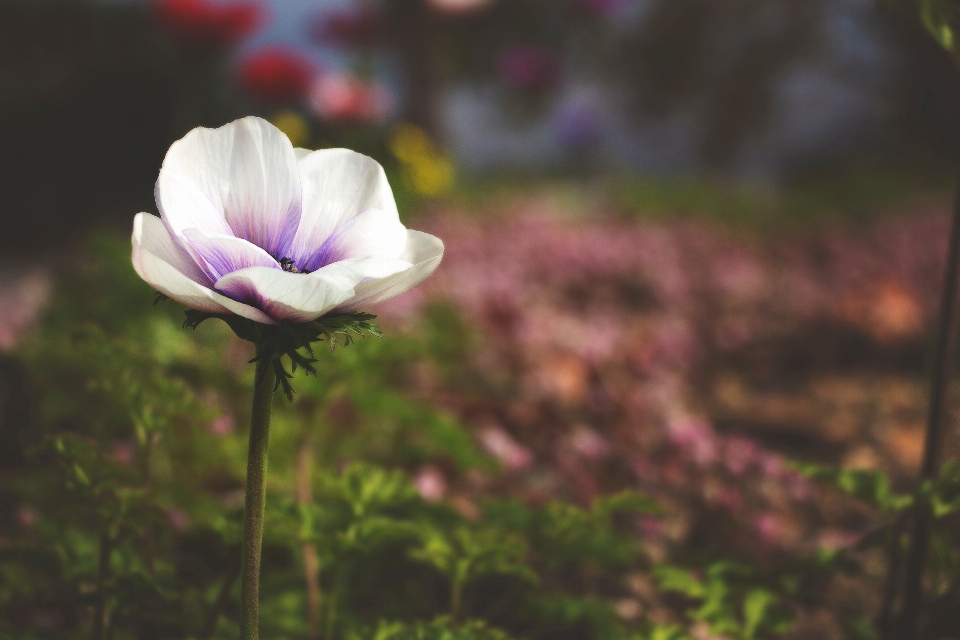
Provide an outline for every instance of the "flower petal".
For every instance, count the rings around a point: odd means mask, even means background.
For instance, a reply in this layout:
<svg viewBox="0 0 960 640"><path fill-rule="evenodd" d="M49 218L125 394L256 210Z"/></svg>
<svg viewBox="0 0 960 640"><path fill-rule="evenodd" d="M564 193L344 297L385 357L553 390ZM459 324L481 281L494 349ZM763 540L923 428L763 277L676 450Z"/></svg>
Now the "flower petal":
<svg viewBox="0 0 960 640"><path fill-rule="evenodd" d="M270 254L280 256L288 251L299 223L301 197L296 155L287 137L267 121L254 117L246 117L216 129L196 128L171 146L164 160L157 186L157 200L167 225L177 234L188 228L235 235L263 248ZM211 218L210 209L202 203L206 199L229 225L228 230ZM189 182L196 188L191 190L182 185Z"/></svg>
<svg viewBox="0 0 960 640"><path fill-rule="evenodd" d="M191 308L212 313L236 314L261 323L276 324L271 318L259 310L228 298L212 290L197 280L207 278L174 241L162 221L155 216L141 212L135 217L132 238L132 263L139 276L161 293Z"/></svg>
<svg viewBox="0 0 960 640"><path fill-rule="evenodd" d="M438 238L429 234L413 230L407 230L407 247L402 259L412 264L408 269L389 276L365 280L355 287L355 295L349 300L336 307L333 311L340 312L355 311L396 296L412 288L424 280L435 271L442 258L444 250L443 242Z"/></svg>
<svg viewBox="0 0 960 640"><path fill-rule="evenodd" d="M407 240L407 230L396 217L380 209L368 209L347 219L338 226L313 255L303 261L303 270L314 271L328 265L349 259L373 256L399 258L404 252Z"/></svg>
<svg viewBox="0 0 960 640"><path fill-rule="evenodd" d="M216 283L216 288L233 298L257 306L277 321L288 322L308 322L324 314L353 295L355 286L365 279L380 277L408 268L410 264L401 260L377 257L339 262L309 274L298 274L260 267L250 267L227 274Z"/></svg>
<svg viewBox="0 0 960 640"><path fill-rule="evenodd" d="M312 153L313 153L313 150L298 147L294 147L294 152L298 162L303 158Z"/></svg>
<svg viewBox="0 0 960 640"><path fill-rule="evenodd" d="M203 271L209 276L210 282L215 282L228 273L251 266L259 266L276 269L281 268L277 261L262 249L245 240L230 235L213 233L197 229L185 229L183 232L184 248L193 258Z"/></svg>
<svg viewBox="0 0 960 640"><path fill-rule="evenodd" d="M162 169L155 187L155 200L163 220L175 238L186 228L198 228L216 233L233 234L225 219L219 202L215 203L189 178L175 171Z"/></svg>
<svg viewBox="0 0 960 640"><path fill-rule="evenodd" d="M382 167L371 158L346 149L325 149L313 152L300 159L299 168L303 189L303 212L289 256L300 266L310 261L337 228L356 215L369 209L381 210L383 223L388 226L399 225L399 217L393 195Z"/></svg>

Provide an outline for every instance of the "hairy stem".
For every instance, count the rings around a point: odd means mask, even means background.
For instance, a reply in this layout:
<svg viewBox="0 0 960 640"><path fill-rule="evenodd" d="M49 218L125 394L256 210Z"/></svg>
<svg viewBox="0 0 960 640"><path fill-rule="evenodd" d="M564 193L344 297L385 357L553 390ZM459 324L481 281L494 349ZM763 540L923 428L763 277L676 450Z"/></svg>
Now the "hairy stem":
<svg viewBox="0 0 960 640"><path fill-rule="evenodd" d="M960 322L960 310L957 303L957 290L960 277L960 178L958 178L957 190L950 235L948 256L942 294L935 360L931 386L924 454L920 474L919 483L936 476L944 420L947 389L952 368L957 329ZM922 581L927 552L931 515L918 504L914 516L911 544L906 561L903 594L904 602L897 630L898 637L907 640L918 637L922 600Z"/></svg>
<svg viewBox="0 0 960 640"><path fill-rule="evenodd" d="M265 487L271 407L275 381L275 374L272 367L267 367L265 377L254 387L249 442L244 515L240 571L241 589L241 607L240 640L259 640L258 613L258 600L265 500Z"/></svg>

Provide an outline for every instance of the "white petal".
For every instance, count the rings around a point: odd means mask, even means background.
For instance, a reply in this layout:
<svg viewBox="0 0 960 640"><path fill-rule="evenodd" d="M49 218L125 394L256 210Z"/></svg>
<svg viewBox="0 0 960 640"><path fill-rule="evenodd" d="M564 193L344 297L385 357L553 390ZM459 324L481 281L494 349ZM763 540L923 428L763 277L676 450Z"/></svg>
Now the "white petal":
<svg viewBox="0 0 960 640"><path fill-rule="evenodd" d="M139 276L161 293L191 308L214 313L239 315L261 323L274 324L273 320L259 310L228 298L199 283L195 278L206 278L194 263L175 243L161 220L149 214L141 213L135 217L132 239L132 259L133 265Z"/></svg>
<svg viewBox="0 0 960 640"><path fill-rule="evenodd" d="M429 234L413 230L407 230L407 247L402 259L413 265L401 272L386 277L367 279L355 287L355 295L349 300L333 309L337 312L355 311L396 296L412 288L424 280L435 271L443 256L444 246L441 240Z"/></svg>
<svg viewBox="0 0 960 640"><path fill-rule="evenodd" d="M184 248L193 258L197 265L209 276L210 282L215 282L224 275L233 271L252 266L260 266L277 269L281 268L277 261L262 249L245 240L229 235L212 233L197 229L184 229L182 236L185 242L181 242Z"/></svg>
<svg viewBox="0 0 960 640"><path fill-rule="evenodd" d="M219 201L215 203L190 179L175 171L162 168L155 189L155 200L163 220L175 237L180 235L184 228L197 228L216 233L233 234L224 217Z"/></svg>
<svg viewBox="0 0 960 640"><path fill-rule="evenodd" d="M303 191L303 211L289 257L293 258L298 265L310 259L339 226L356 215L369 209L381 210L384 224L399 224L399 217L393 195L382 167L371 158L346 149L326 149L313 152L300 159L299 166Z"/></svg>
<svg viewBox="0 0 960 640"><path fill-rule="evenodd" d="M396 259L369 258L339 262L309 274L299 274L260 267L250 267L226 275L216 283L216 288L237 299L243 300L260 308L277 321L292 322L306 322L316 318L353 296L355 286L365 279L398 272L409 267L409 263Z"/></svg>
<svg viewBox="0 0 960 640"><path fill-rule="evenodd" d="M196 128L171 146L164 160L157 186L157 200L165 220L172 231L179 235L184 229L195 228L218 233L228 233L247 240L276 256L286 253L296 232L300 216L300 182L296 156L287 137L267 121L254 117L246 117L216 129ZM225 230L202 201L207 201L230 227ZM185 188L184 183L191 183L194 189Z"/></svg>
<svg viewBox="0 0 960 640"><path fill-rule="evenodd" d="M313 150L297 147L295 147L294 150L295 155L298 161L310 154L313 153Z"/></svg>
<svg viewBox="0 0 960 640"><path fill-rule="evenodd" d="M373 256L398 258L404 254L407 240L407 231L397 218L379 209L368 209L349 218L340 224L313 255L297 263L304 271L315 271L327 265L350 259Z"/></svg>

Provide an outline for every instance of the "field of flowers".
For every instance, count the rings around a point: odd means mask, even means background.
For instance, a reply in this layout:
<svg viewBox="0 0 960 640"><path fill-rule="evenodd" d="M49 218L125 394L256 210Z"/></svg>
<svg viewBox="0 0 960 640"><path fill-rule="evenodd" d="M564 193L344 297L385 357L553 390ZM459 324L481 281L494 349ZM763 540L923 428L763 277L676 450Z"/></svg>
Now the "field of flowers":
<svg viewBox="0 0 960 640"><path fill-rule="evenodd" d="M872 622L883 612L890 523L916 474L922 449L930 348L946 249L948 214L945 205L921 204L863 221L748 230L694 216L672 221L613 212L611 206L583 199L574 206L544 192L476 206L431 205L416 216L415 225L446 240L445 262L426 284L375 309L386 335L319 355L318 379L297 377L293 403L277 398L270 453L261 614L263 635L270 638L541 638L546 639L873 638ZM71 267L11 280L0 293L0 431L0 635L18 638L230 638L237 631L236 563L252 370L249 347L216 321L183 330L181 309L171 300L152 306L153 294L131 271L126 241L104 232L79 249ZM929 638L947 637L957 623L956 517L943 519ZM957 459L960 445L953 429L942 459Z"/></svg>

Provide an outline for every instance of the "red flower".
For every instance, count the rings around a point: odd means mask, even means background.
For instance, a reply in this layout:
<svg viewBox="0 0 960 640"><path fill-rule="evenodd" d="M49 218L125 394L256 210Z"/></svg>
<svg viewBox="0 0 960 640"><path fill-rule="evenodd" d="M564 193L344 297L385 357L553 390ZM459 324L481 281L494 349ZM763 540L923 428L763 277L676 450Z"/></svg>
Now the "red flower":
<svg viewBox="0 0 960 640"><path fill-rule="evenodd" d="M318 17L314 23L311 32L313 37L318 43L346 48L356 47L361 48L374 48L382 44L386 36L386 25L381 13L369 6L359 8L350 8L326 13Z"/></svg>
<svg viewBox="0 0 960 640"><path fill-rule="evenodd" d="M161 27L167 35L181 44L190 48L211 51L227 49L252 33L262 24L264 16L263 6L256 2L236 2L228 4L220 4L202 0L153 0L153 12Z"/></svg>
<svg viewBox="0 0 960 640"><path fill-rule="evenodd" d="M239 82L242 89L257 99L275 105L290 104L303 99L307 94L315 72L313 62L295 51L282 48L268 48L254 52L240 62L238 70Z"/></svg>

